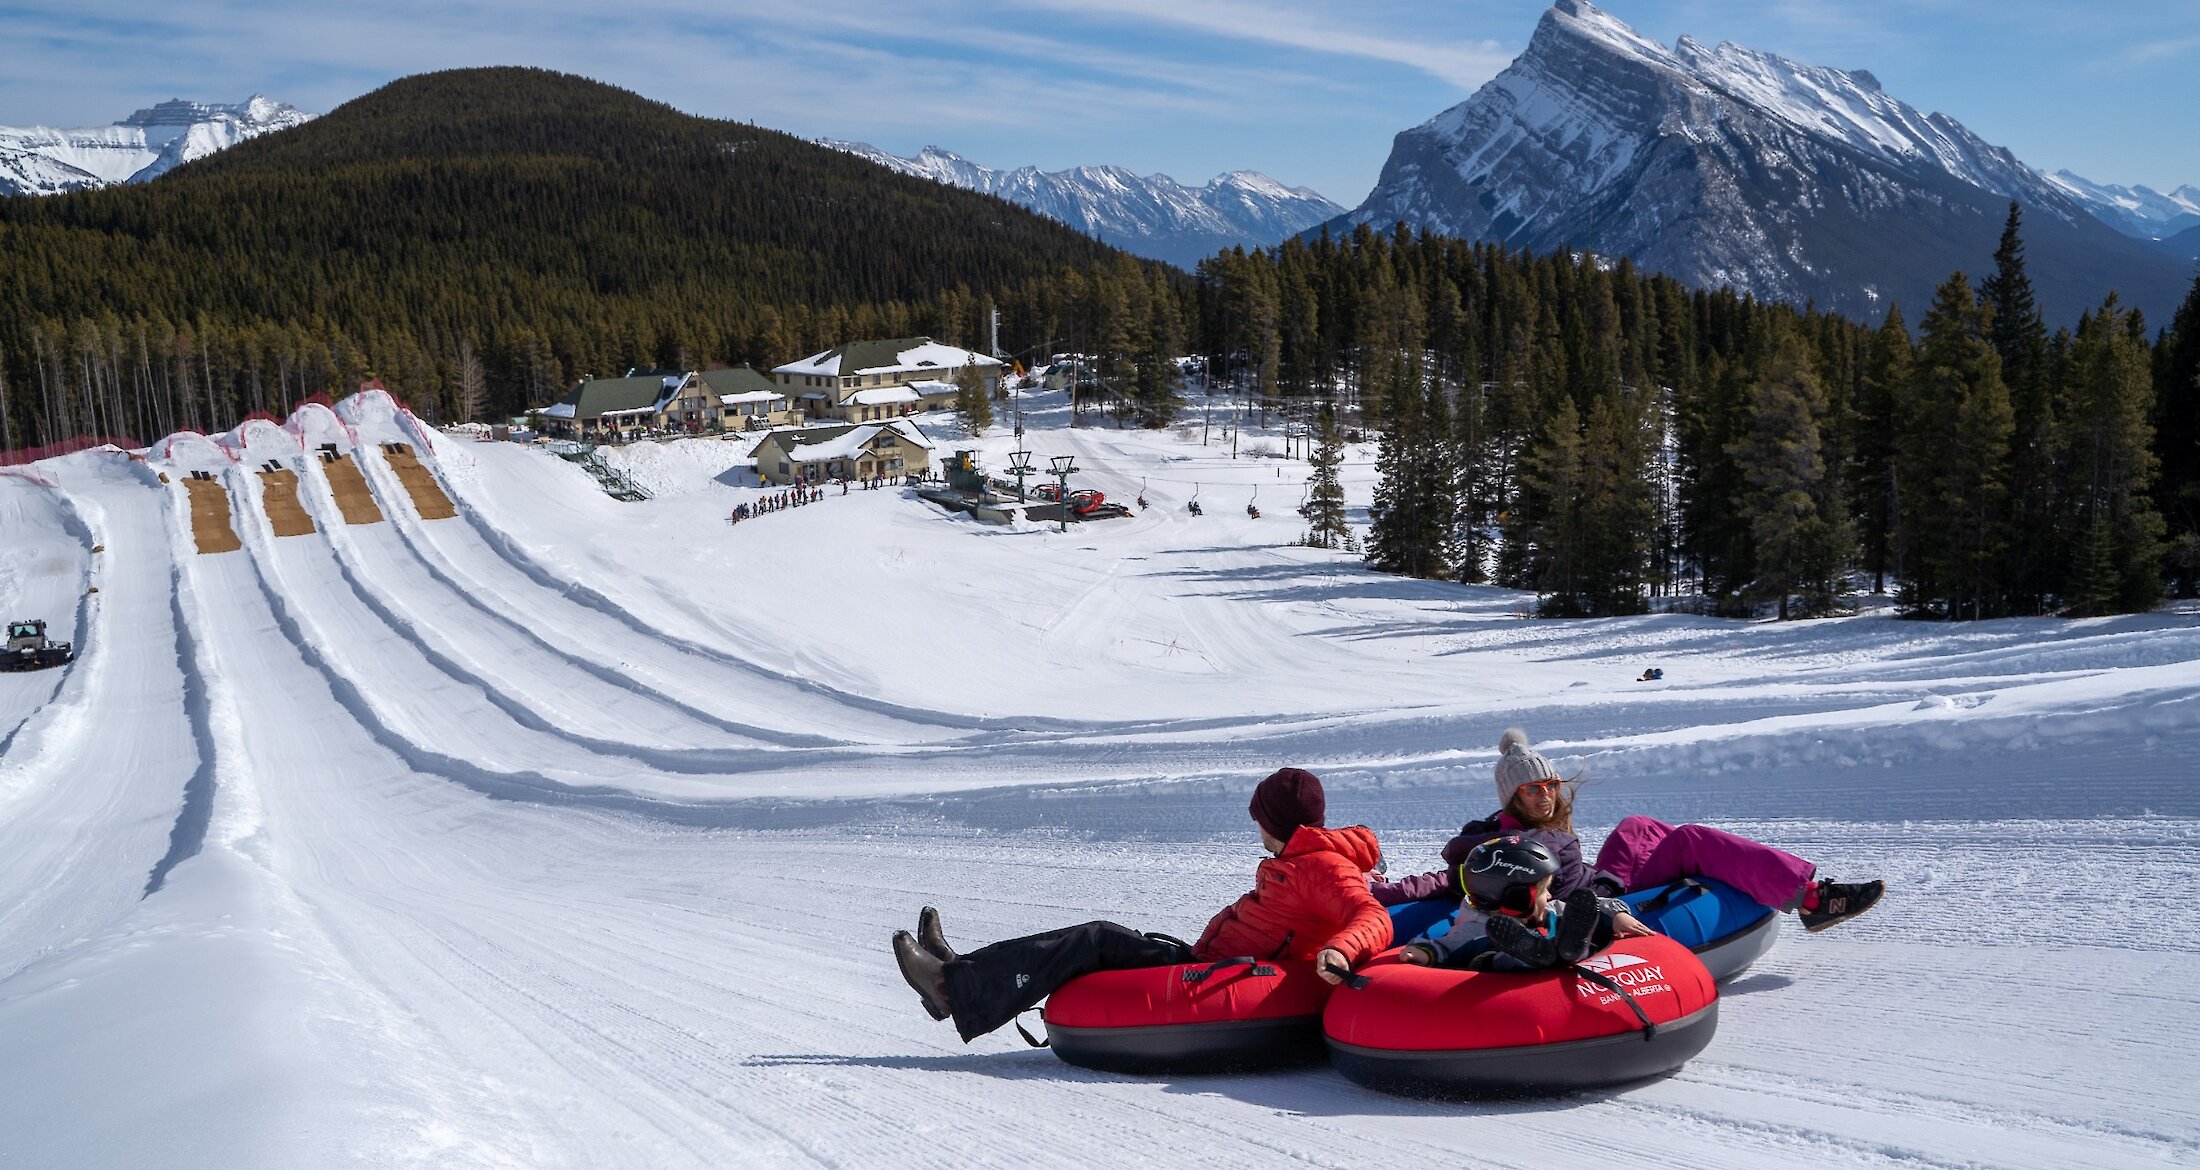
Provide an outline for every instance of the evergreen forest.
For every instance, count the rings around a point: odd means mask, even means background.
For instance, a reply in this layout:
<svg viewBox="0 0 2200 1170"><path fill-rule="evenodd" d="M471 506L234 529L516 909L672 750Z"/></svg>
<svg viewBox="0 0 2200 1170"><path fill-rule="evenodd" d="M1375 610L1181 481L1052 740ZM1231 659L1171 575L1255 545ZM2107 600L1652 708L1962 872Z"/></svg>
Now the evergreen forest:
<svg viewBox="0 0 2200 1170"><path fill-rule="evenodd" d="M1907 614L1952 619L2138 611L2200 587L2200 280L2160 333L2109 293L2073 327L2048 330L2025 275L2020 209L2012 205L1998 252L1982 259L1982 280L1952 273L1927 307L1892 306L1877 327L1720 291L1707 293L1588 254L1533 255L1398 230L1221 254L1200 266L1196 339L1216 371L1300 411L1318 435L1313 403L1331 401L1377 437L1379 481L1366 545L1370 563L1390 573L1533 589L1546 616L1644 613L1656 597L1715 614L1801 616L1833 612L1843 592L1894 590ZM1333 519L1320 516L1311 543L1333 545ZM1315 447L1319 478L1337 439Z"/></svg>

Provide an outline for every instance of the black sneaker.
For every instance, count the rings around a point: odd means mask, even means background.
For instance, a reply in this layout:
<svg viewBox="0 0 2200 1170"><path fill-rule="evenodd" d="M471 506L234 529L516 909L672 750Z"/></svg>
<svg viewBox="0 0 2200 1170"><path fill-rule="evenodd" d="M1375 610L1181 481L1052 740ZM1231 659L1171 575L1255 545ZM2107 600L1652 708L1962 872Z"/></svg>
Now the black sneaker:
<svg viewBox="0 0 2200 1170"><path fill-rule="evenodd" d="M1874 906L1884 893L1884 882L1876 880L1862 883L1838 883L1822 879L1817 886L1817 908L1800 910L1799 918L1806 931L1814 933L1859 916Z"/></svg>
<svg viewBox="0 0 2200 1170"><path fill-rule="evenodd" d="M937 908L925 905L920 912L916 937L922 948L943 962L953 962L959 957L956 952L945 940Z"/></svg>
<svg viewBox="0 0 2200 1170"><path fill-rule="evenodd" d="M1554 940L1557 964L1568 965L1579 962L1591 952L1594 934L1601 918L1597 894L1593 889L1583 888L1568 896L1563 903L1564 911Z"/></svg>
<svg viewBox="0 0 2200 1170"><path fill-rule="evenodd" d="M1532 930L1522 919L1502 914L1493 914L1487 919L1485 929L1488 937L1495 949L1529 967L1540 969L1553 967L1558 961L1557 940Z"/></svg>
<svg viewBox="0 0 2200 1170"><path fill-rule="evenodd" d="M922 949L908 931L897 931L892 938L892 948L899 970L912 989L918 993L925 1008L934 1020L944 1020L950 1015L943 972L944 962Z"/></svg>

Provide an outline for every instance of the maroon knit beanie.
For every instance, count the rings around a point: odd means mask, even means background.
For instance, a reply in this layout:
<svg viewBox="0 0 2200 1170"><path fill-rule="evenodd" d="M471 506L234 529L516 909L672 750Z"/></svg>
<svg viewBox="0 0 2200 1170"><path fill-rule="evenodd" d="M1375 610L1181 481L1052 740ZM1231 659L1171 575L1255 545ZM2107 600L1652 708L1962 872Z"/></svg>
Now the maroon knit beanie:
<svg viewBox="0 0 2200 1170"><path fill-rule="evenodd" d="M1323 826L1327 804L1321 782L1314 774L1301 768L1287 767L1275 772L1260 783L1253 792L1249 812L1261 828L1278 840L1288 842L1297 829L1306 825Z"/></svg>

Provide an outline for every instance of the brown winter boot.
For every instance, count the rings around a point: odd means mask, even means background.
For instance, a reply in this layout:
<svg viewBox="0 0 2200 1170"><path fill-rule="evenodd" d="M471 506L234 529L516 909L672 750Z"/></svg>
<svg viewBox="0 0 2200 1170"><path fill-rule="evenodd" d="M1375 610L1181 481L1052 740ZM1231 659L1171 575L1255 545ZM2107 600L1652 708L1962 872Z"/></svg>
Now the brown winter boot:
<svg viewBox="0 0 2200 1170"><path fill-rule="evenodd" d="M944 1020L950 1015L943 971L944 961L922 949L909 931L897 931L892 937L892 949L902 976L919 995L926 1009L934 1020Z"/></svg>
<svg viewBox="0 0 2200 1170"><path fill-rule="evenodd" d="M920 909L916 938L922 948L943 962L951 962L957 959L958 955L945 939L938 910L930 905Z"/></svg>

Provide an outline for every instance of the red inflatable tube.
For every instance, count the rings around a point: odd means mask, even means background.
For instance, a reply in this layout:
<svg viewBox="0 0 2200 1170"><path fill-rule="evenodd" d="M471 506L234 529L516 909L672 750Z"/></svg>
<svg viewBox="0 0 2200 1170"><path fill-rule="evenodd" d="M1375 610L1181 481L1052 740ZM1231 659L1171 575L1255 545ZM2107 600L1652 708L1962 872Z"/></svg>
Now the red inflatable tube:
<svg viewBox="0 0 2200 1170"><path fill-rule="evenodd" d="M1382 1090L1417 1096L1508 1096L1552 1093L1628 1082L1672 1072L1707 1046L1717 1027L1717 990L1709 971L1688 948L1662 935L1622 940L1573 969L1511 973L1432 968L1399 963L1389 954L1364 970L1365 986L1334 995L1324 1014L1324 1029L1334 1065L1350 1080ZM1597 983L1598 976L1628 994Z"/></svg>
<svg viewBox="0 0 2200 1170"><path fill-rule="evenodd" d="M1090 973L1062 986L1048 1000L1043 1013L1051 1049L1067 1063L1100 1070L1131 1073L1229 1071L1268 1068L1320 1060L1324 1054L1321 1025L1323 1007L1335 989L1316 975L1311 960L1237 960Z"/></svg>

